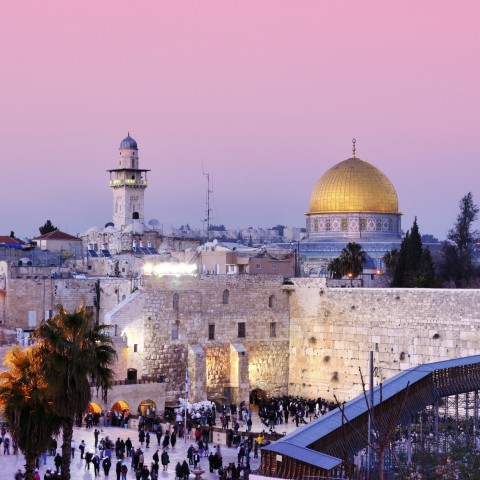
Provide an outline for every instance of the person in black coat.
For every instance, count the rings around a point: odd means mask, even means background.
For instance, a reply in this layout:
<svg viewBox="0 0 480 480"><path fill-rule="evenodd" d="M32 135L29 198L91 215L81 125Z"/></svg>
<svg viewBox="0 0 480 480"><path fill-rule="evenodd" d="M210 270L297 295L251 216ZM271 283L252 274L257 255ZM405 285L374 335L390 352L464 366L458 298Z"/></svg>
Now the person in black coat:
<svg viewBox="0 0 480 480"><path fill-rule="evenodd" d="M190 472L189 466L186 461L185 459L182 464L182 468L183 478L184 480L188 480Z"/></svg>
<svg viewBox="0 0 480 480"><path fill-rule="evenodd" d="M105 476L107 476L109 475L109 471L111 467L111 461L109 457L105 457L103 460L102 464L104 471Z"/></svg>
<svg viewBox="0 0 480 480"><path fill-rule="evenodd" d="M161 456L161 462L163 467L163 471L167 471L168 467L168 465L170 462L168 453L165 451L164 450Z"/></svg>

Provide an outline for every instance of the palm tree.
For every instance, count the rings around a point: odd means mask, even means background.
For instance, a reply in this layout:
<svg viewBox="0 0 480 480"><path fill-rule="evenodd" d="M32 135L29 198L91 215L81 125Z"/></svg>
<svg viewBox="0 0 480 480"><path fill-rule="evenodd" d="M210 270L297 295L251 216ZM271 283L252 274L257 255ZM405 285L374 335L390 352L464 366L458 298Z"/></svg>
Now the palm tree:
<svg viewBox="0 0 480 480"><path fill-rule="evenodd" d="M330 274L330 278L337 279L341 279L343 275L342 272L342 266L339 258L336 258L329 262L327 269Z"/></svg>
<svg viewBox="0 0 480 480"><path fill-rule="evenodd" d="M56 414L50 401L48 387L40 369L40 357L36 348L21 349L18 345L7 353L5 363L10 369L0 374L0 407L4 417L8 421L12 436L25 456L26 480L33 480L34 476L35 462L39 454L47 449L50 443L52 435L59 434L61 420Z"/></svg>
<svg viewBox="0 0 480 480"><path fill-rule="evenodd" d="M116 353L112 346L112 340L107 331L108 325L96 325L91 314L86 312L83 306L71 313L67 312L63 307L59 306L57 315L43 323L34 333L34 337L38 340L43 362L43 372L52 394L55 409L58 415L62 417L63 438L62 453L62 479L70 479L71 441L75 416L84 412L87 408L92 398L91 385L97 387L97 392L101 390L102 400L106 400L107 392L113 381L114 371L110 368L116 357Z"/></svg>
<svg viewBox="0 0 480 480"><path fill-rule="evenodd" d="M361 274L363 270L363 266L366 262L366 253L358 243L354 242L349 242L342 250L339 259L341 267L341 271L343 275L347 275L350 279L357 278Z"/></svg>

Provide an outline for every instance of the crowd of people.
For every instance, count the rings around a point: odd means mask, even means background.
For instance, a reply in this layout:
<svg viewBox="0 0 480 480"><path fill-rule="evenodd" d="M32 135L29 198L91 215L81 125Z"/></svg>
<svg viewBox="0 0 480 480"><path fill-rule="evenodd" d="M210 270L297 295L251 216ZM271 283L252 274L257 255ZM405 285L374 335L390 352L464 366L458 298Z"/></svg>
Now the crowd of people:
<svg viewBox="0 0 480 480"><path fill-rule="evenodd" d="M220 480L247 480L251 471L250 458L258 458L260 448L267 443L265 429L259 434L252 433L252 408L244 402L239 404L221 405L218 412L214 403L208 402L194 405L189 404L178 407L171 421L165 421L153 412L143 416L138 415L138 431L124 440L119 436L115 442L107 436L102 436L104 424L121 427L128 423L129 411L118 412L112 416L87 413L83 419L87 430L93 430L94 440L94 449L89 449L83 439L78 446L72 439L71 450L72 459L79 454L86 470L92 469L95 477L99 476L101 472L107 477L113 469L117 480L126 480L134 475L137 480L157 480L160 472L168 471L170 460L169 452L175 449L177 438L182 438L184 442L191 442L183 461L178 461L174 469L176 480L187 480L192 471L202 467L201 459L206 459L210 472L215 473ZM291 421L298 425L312 420L336 407L336 405L321 398L311 399L285 396L281 397L252 398L251 402L257 405L260 418L272 434L276 426ZM48 468L42 480L59 479L62 459L57 449L57 440L52 438L51 445L37 460L37 468L42 463L46 465L48 456L52 456L54 468ZM226 432L226 447L236 451L236 462L229 461L225 466L220 444L212 445L212 433L215 426ZM0 442L5 454L9 454L10 445L13 443L10 436L2 429ZM145 460L145 449L155 448L150 465Z"/></svg>
<svg viewBox="0 0 480 480"><path fill-rule="evenodd" d="M322 415L337 407L337 405L322 398L312 399L306 399L298 397L288 396L273 397L262 399L257 398L255 401L259 408L259 416L264 425L268 427L270 432L274 432L276 427L284 423L288 425L289 419L297 425L308 423Z"/></svg>

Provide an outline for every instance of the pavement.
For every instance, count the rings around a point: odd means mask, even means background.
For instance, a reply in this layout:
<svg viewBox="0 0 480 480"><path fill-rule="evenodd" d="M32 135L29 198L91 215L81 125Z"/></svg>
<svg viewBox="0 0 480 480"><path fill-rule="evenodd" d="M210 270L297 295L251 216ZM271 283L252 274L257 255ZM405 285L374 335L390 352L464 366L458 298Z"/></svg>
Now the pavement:
<svg viewBox="0 0 480 480"><path fill-rule="evenodd" d="M89 471L85 469L85 461L81 459L78 446L83 439L89 449L94 453L94 428L90 429L75 427L73 435L77 448L71 463L71 480L89 480L95 478L92 464ZM160 464L159 479L175 479L175 467L178 462L182 463L187 457L187 449L195 442L181 438L177 438L177 442L174 448L170 446L168 450L170 461L167 472L163 472ZM3 455L3 448L0 448L0 480L14 479L15 474L19 468L24 471L25 460L20 451L18 455ZM108 436L114 443L118 437L125 440L130 437L135 448L140 446L137 429L126 429L118 427L101 427L99 439ZM150 448L143 448L145 463L149 467L153 463L152 456L158 448L160 457L163 449L157 445L156 437L152 434ZM221 452L224 466L228 466L231 461L237 464L237 453L235 448L229 448L225 445L221 445ZM208 458L201 458L200 465L206 471L201 477L207 480L218 480L218 475L209 472ZM252 419L253 423L252 430L256 436L264 430L269 431L260 421L258 414L254 412ZM277 425L276 430L279 434L290 433L297 430L295 423L290 420L288 425L283 424ZM47 469L55 470L53 456L48 456L46 466L41 462L39 472L42 480ZM102 467L100 471L100 477L116 480L115 465L117 461L114 450L112 456L112 466L108 477L105 477ZM253 472L260 466L260 457L254 460L252 451L250 458L250 464ZM135 479L135 473L128 460L127 465L129 469L127 479ZM214 441L209 445L212 452L215 444L215 432ZM61 437L57 443L61 446ZM245 431L241 426L239 431ZM195 478L192 473L189 478Z"/></svg>

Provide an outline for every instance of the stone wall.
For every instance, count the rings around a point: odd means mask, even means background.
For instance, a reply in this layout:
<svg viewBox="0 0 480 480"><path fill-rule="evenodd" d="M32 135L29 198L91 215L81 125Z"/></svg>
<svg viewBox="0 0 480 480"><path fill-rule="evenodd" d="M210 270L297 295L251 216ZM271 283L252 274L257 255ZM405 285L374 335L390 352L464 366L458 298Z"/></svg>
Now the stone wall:
<svg viewBox="0 0 480 480"><path fill-rule="evenodd" d="M130 336L135 335L138 340L139 355L142 359L140 375L154 378L162 376L167 385L167 400L174 401L184 395L185 370L188 356L187 345L198 344L205 352L206 367L203 374L209 398L220 398L225 396L225 389L232 386L230 352L230 344L241 344L246 350L250 380L249 388L265 387L264 378L271 380L270 389L285 394L287 387L288 363L285 356L288 351L288 294L282 290L282 276L205 276L200 278L193 277L146 280L136 299L131 304L131 311L127 305L121 305L110 315L108 322L123 325L128 337L128 350L131 348ZM243 397L248 388L240 384L237 379L233 386ZM244 323L245 337L239 337L239 323ZM275 336L270 337L272 321L276 323ZM209 325L214 328L213 337L209 339ZM273 294L273 301L268 301Z"/></svg>
<svg viewBox="0 0 480 480"><path fill-rule="evenodd" d="M480 290L386 289L325 289L310 280L297 279L290 301L290 344L289 393L294 395L313 396L319 395L332 399L335 393L340 400L347 400L362 392L360 368L368 385L369 352L374 351L375 370L374 384L393 376L401 370L425 363L478 354L480 350Z"/></svg>

